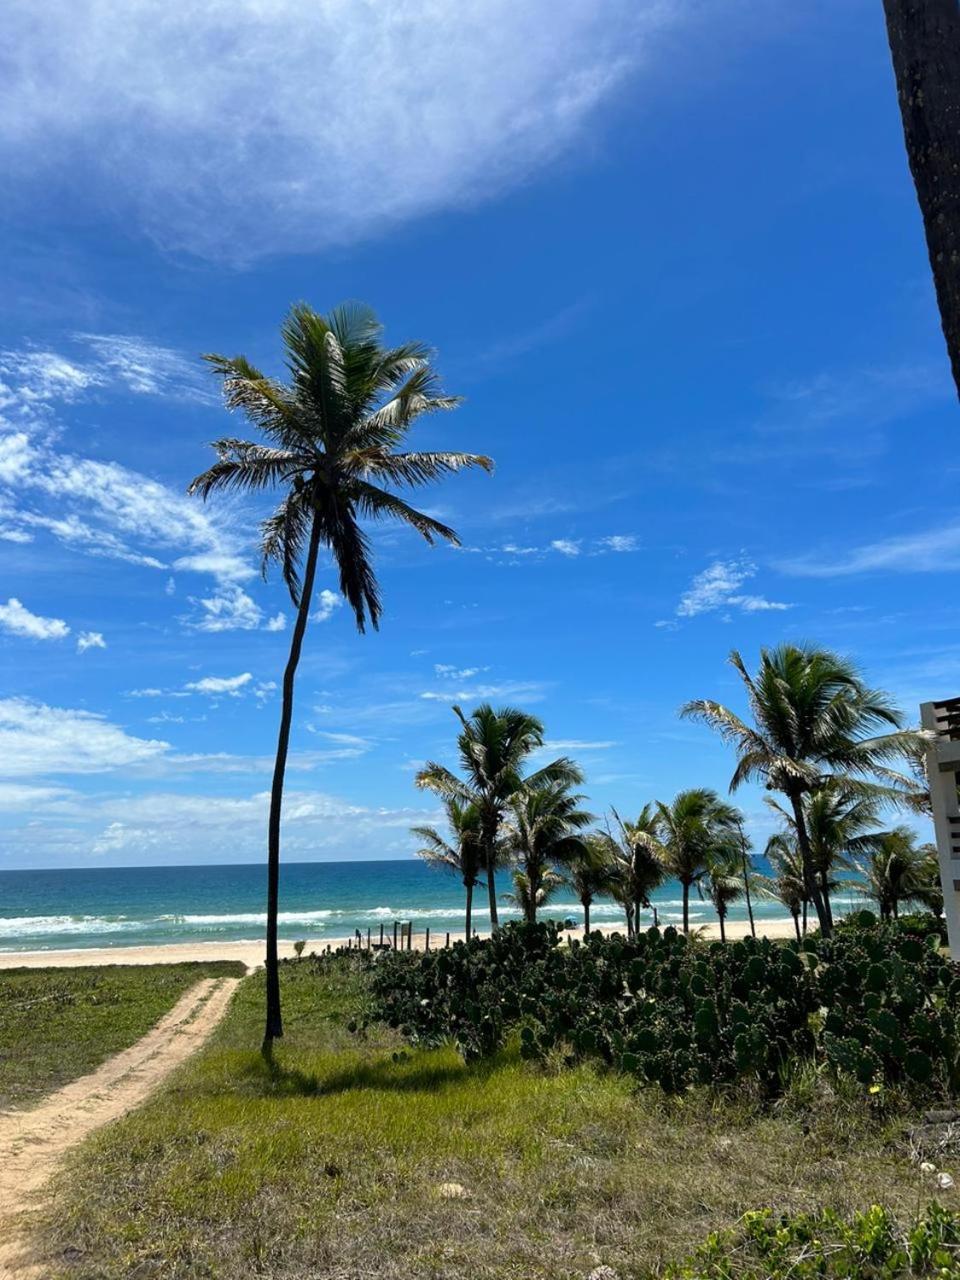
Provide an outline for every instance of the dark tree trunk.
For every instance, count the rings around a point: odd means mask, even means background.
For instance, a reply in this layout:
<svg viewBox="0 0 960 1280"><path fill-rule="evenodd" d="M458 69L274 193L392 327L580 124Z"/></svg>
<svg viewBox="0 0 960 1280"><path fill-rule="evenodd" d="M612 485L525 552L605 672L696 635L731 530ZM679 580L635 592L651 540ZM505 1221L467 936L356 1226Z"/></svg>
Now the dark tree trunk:
<svg viewBox="0 0 960 1280"><path fill-rule="evenodd" d="M805 898L802 907L802 931L804 938L806 934L808 926L808 911L809 901Z"/></svg>
<svg viewBox="0 0 960 1280"><path fill-rule="evenodd" d="M820 887L824 908L831 932L835 924L832 911L832 904L830 898L829 879L826 871L821 871L819 878Z"/></svg>
<svg viewBox="0 0 960 1280"><path fill-rule="evenodd" d="M634 908L631 902L625 903L625 912L627 928L627 935L628 939L632 939L635 935L634 912Z"/></svg>
<svg viewBox="0 0 960 1280"><path fill-rule="evenodd" d="M472 908L473 892L474 886L472 881L466 883L465 933L467 942L470 940L472 929Z"/></svg>
<svg viewBox="0 0 960 1280"><path fill-rule="evenodd" d="M742 826L739 826L740 832L745 898L748 914L751 936L756 939L756 930L751 897L749 873L749 864L747 846Z"/></svg>
<svg viewBox="0 0 960 1280"><path fill-rule="evenodd" d="M802 943L802 938L799 919L800 915L799 910L792 910L791 913L795 928L796 936L798 943Z"/></svg>
<svg viewBox="0 0 960 1280"><path fill-rule="evenodd" d="M488 860L487 873L488 898L492 932L498 931L499 927L495 881L495 872L492 858Z"/></svg>
<svg viewBox="0 0 960 1280"><path fill-rule="evenodd" d="M682 903L683 931L686 936L689 932L689 901L690 883L686 881L682 881Z"/></svg>
<svg viewBox="0 0 960 1280"><path fill-rule="evenodd" d="M718 910L720 933L721 942L725 943L726 939L725 930L725 910Z"/></svg>
<svg viewBox="0 0 960 1280"><path fill-rule="evenodd" d="M825 937L830 937L832 932L831 926L824 909L823 899L813 865L812 854L800 795L794 795L790 797L793 810L805 889L816 910L821 933Z"/></svg>
<svg viewBox="0 0 960 1280"><path fill-rule="evenodd" d="M590 911L591 903L589 897L582 900L584 912L584 938L588 938L590 931Z"/></svg>
<svg viewBox="0 0 960 1280"><path fill-rule="evenodd" d="M301 654L313 591L320 539L320 521L315 518L312 525L299 606L291 640L291 647L283 678L282 693L282 707L268 822L268 878L265 968L266 976L266 1021L263 1047L268 1051L273 1040L283 1035L280 994L277 938L279 899L280 833L283 790L292 718L295 677Z"/></svg>
<svg viewBox="0 0 960 1280"><path fill-rule="evenodd" d="M956 387L960 395L960 5L957 0L883 0L888 35L908 157L922 217L943 329Z"/></svg>

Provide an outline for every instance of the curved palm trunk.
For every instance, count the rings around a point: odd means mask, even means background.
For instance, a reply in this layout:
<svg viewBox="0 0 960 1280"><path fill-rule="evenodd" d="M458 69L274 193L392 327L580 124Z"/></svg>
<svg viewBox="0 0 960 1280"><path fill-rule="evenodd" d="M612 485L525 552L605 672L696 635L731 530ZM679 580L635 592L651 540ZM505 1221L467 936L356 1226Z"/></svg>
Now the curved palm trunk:
<svg viewBox="0 0 960 1280"><path fill-rule="evenodd" d="M584 938L588 938L590 931L590 912L591 902L589 898L585 898L581 900L584 911Z"/></svg>
<svg viewBox="0 0 960 1280"><path fill-rule="evenodd" d="M279 980L278 949L277 941L279 896L280 830L283 790L292 718L295 676L300 659L314 585L320 539L320 520L313 518L300 602L291 640L291 647L283 678L281 715L268 821L268 878L265 969L266 973L266 1021L263 1046L268 1050L273 1040L283 1036Z"/></svg>
<svg viewBox="0 0 960 1280"><path fill-rule="evenodd" d="M484 832L483 846L491 924L491 932L497 932L499 928L495 879L496 840L496 825L487 822Z"/></svg>
<svg viewBox="0 0 960 1280"><path fill-rule="evenodd" d="M829 878L826 870L822 870L819 877L820 889L823 901L824 911L831 931L833 930L834 922L832 910L832 904L830 899Z"/></svg>
<svg viewBox="0 0 960 1280"><path fill-rule="evenodd" d="M800 914L798 909L791 909L791 913L793 920L796 936L798 943L802 943L802 938L800 926Z"/></svg>
<svg viewBox="0 0 960 1280"><path fill-rule="evenodd" d="M487 879L489 906L492 933L498 931L499 927L499 921L498 917L494 867L491 862L487 868Z"/></svg>
<svg viewBox="0 0 960 1280"><path fill-rule="evenodd" d="M813 864L812 853L800 795L791 795L790 799L794 815L798 846L800 851L802 871L805 889L816 910L821 933L825 937L830 937L832 933L831 923L826 914L818 880Z"/></svg>
<svg viewBox="0 0 960 1280"><path fill-rule="evenodd" d="M465 929L466 940L470 941L472 930L472 903L474 886L472 881L468 881L465 886L466 890Z"/></svg>
<svg viewBox="0 0 960 1280"><path fill-rule="evenodd" d="M751 934L752 938L756 938L756 930L751 895L747 846L741 825L740 831L743 875L745 898Z"/></svg>
<svg viewBox="0 0 960 1280"><path fill-rule="evenodd" d="M725 928L725 919L726 913L724 909L718 909L718 913L721 942L725 943L726 939Z"/></svg>

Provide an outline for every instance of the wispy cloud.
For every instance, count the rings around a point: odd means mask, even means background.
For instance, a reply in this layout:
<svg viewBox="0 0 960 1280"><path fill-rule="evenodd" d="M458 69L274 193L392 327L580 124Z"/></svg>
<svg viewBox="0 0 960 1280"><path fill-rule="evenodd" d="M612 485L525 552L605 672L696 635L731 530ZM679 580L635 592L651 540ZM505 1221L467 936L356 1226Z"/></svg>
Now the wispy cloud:
<svg viewBox="0 0 960 1280"><path fill-rule="evenodd" d="M342 596L328 589L322 589L315 597L316 607L310 615L311 620L315 622L323 622L328 620L333 616L334 612L342 606L344 602Z"/></svg>
<svg viewBox="0 0 960 1280"><path fill-rule="evenodd" d="M166 742L133 737L100 715L85 711L53 707L25 699L0 699L0 777L37 777L55 774L82 774L103 772L133 765L158 756L169 748Z"/></svg>
<svg viewBox="0 0 960 1280"><path fill-rule="evenodd" d="M253 678L251 672L245 672L232 677L204 677L197 681L186 684L184 688L189 691L212 696L228 695L237 696L244 687L250 684Z"/></svg>
<svg viewBox="0 0 960 1280"><path fill-rule="evenodd" d="M6 604L0 604L0 629L17 636L37 640L57 640L65 638L70 632L69 626L62 620L54 618L45 618L30 612L17 598L11 597Z"/></svg>
<svg viewBox="0 0 960 1280"><path fill-rule="evenodd" d="M780 571L797 576L824 578L878 572L914 573L951 572L960 568L960 523L953 522L917 532L866 543L847 551L835 551L783 559L776 564Z"/></svg>
<svg viewBox="0 0 960 1280"><path fill-rule="evenodd" d="M716 560L693 578L690 586L682 595L675 611L676 618L687 619L703 614L720 610L735 609L747 613L786 610L794 606L788 603L770 600L764 596L742 591L743 585L757 575L757 565L746 559L733 560ZM663 620L654 625L661 627L676 626L674 620Z"/></svg>
<svg viewBox="0 0 960 1280"><path fill-rule="evenodd" d="M555 538L544 544L536 543L531 544L510 540L490 545L466 545L455 549L461 553L477 555L482 555L491 562L504 565L534 564L556 556L569 560L574 560L581 556L595 556L633 552L640 549L636 535L614 534L591 539L564 537Z"/></svg>
<svg viewBox="0 0 960 1280"><path fill-rule="evenodd" d="M481 684L453 689L423 691L420 695L421 700L447 703L474 702L493 700L507 697L528 702L539 701L544 697L542 686L534 682L509 681L500 683Z"/></svg>
<svg viewBox="0 0 960 1280"><path fill-rule="evenodd" d="M239 1L228 9L173 0L159 9L151 0L46 0L10 0L6 10L7 72L0 84L0 157L22 187L52 171L76 201L111 208L127 225L132 219L166 247L233 259L351 241L418 214L488 199L564 153L580 136L599 104L646 61L657 34L700 8L689 0L569 0L561 6L538 0L521 5L497 0L466 7L407 0L398 5L319 4L312 0ZM271 155L270 165L250 165L251 155ZM219 125L231 120L229 139Z"/></svg>
<svg viewBox="0 0 960 1280"><path fill-rule="evenodd" d="M83 653L91 649L106 649L107 645L104 637L102 633L93 631L84 631L79 634L77 640L77 653Z"/></svg>

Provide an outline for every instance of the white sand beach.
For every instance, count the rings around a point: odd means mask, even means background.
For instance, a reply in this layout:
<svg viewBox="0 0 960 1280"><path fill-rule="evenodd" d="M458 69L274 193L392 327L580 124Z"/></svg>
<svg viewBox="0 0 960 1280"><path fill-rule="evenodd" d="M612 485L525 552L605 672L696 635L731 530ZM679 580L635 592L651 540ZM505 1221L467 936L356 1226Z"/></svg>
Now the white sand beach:
<svg viewBox="0 0 960 1280"><path fill-rule="evenodd" d="M264 946L262 939L245 941L203 942L40 951L18 951L0 952L0 969L177 963L196 961L237 960L253 969L263 964ZM794 926L789 918L757 922L758 935L780 939L794 936ZM329 947L346 946L349 938L307 939L304 955ZM749 935L749 925L745 920L727 924L727 939L732 940ZM698 928L698 936L719 939L719 925L713 924ZM280 942L281 958L291 958L295 955L292 942ZM425 946L425 933L414 933L412 941L415 950ZM446 935L432 933L431 947L444 944ZM617 925L603 925L599 930L609 934L619 931ZM460 940L465 935L451 932L451 941ZM578 936L575 931L568 936Z"/></svg>

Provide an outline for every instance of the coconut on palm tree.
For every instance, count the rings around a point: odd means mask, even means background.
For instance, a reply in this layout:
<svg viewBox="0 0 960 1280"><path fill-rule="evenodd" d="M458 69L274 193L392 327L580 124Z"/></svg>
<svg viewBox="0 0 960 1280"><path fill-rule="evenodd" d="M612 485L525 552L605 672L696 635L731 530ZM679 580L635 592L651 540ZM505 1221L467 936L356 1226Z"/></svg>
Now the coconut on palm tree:
<svg viewBox="0 0 960 1280"><path fill-rule="evenodd" d="M667 872L680 882L682 893L683 931L689 934L689 903L690 889L706 873L710 859L720 847L730 847L738 835L739 811L719 799L715 792L705 787L681 791L669 805L657 801L657 828L662 848L662 860Z"/></svg>
<svg viewBox="0 0 960 1280"><path fill-rule="evenodd" d="M424 842L416 854L430 865L452 872L459 876L465 888L465 936L468 941L472 935L472 906L474 889L480 882L481 855L479 838L480 822L476 806L463 803L455 797L448 797L444 803L450 836L449 840L430 825L414 826L410 832Z"/></svg>
<svg viewBox="0 0 960 1280"><path fill-rule="evenodd" d="M567 864L585 849L579 833L593 820L593 816L579 807L583 797L569 790L569 784L555 782L536 787L525 786L515 796L509 805L509 815L503 831L503 842L508 853L517 864L525 887L523 901L527 923L535 923L537 907L549 897L541 894L549 872L554 891L563 878L556 872L557 867Z"/></svg>
<svg viewBox="0 0 960 1280"><path fill-rule="evenodd" d="M283 491L278 507L261 525L260 544L264 568L277 562L297 613L282 685L282 707L268 821L268 861L265 1047L282 1034L277 943L281 807L292 719L294 684L312 602L320 548L328 550L338 573L340 590L352 610L358 631L379 625L382 605L365 522L393 519L409 525L430 543L438 538L457 543L454 530L408 504L395 490L413 488L472 466L491 470L490 459L470 453L400 450L409 429L421 415L454 409L460 401L442 393L426 347L419 342L384 347L380 323L366 306L345 305L324 316L301 304L293 308L282 328L287 381L266 376L244 357L206 356L221 380L226 407L240 411L263 438L256 443L227 436L213 443L218 461L194 480L188 490L206 499L213 491Z"/></svg>
<svg viewBox="0 0 960 1280"><path fill-rule="evenodd" d="M526 776L523 771L532 753L543 746L544 725L537 718L516 708L494 709L490 704L481 704L468 718L459 706L452 707L461 727L457 742L463 777L459 777L446 767L430 761L416 775L416 785L445 799L454 798L467 805L474 805L479 813L481 862L487 883L491 924L494 931L499 927L495 874L501 855L501 835L505 815L510 805L524 789L534 791L550 785L574 786L582 782L582 773L572 761L563 756Z"/></svg>
<svg viewBox="0 0 960 1280"><path fill-rule="evenodd" d="M681 715L705 722L734 746L739 760L731 782L731 791L753 779L784 795L793 814L808 896L813 901L822 931L829 937L831 925L817 878L803 806L804 797L819 789L829 777L842 777L852 789L863 779L880 778L905 792L911 790L908 780L890 772L889 761L910 758L924 738L920 732L901 728L902 718L886 694L868 687L854 665L829 650L786 644L762 652L758 672L751 677L738 651L731 652L730 661L743 681L752 718L752 725L720 703L710 700L695 700L682 707Z"/></svg>

